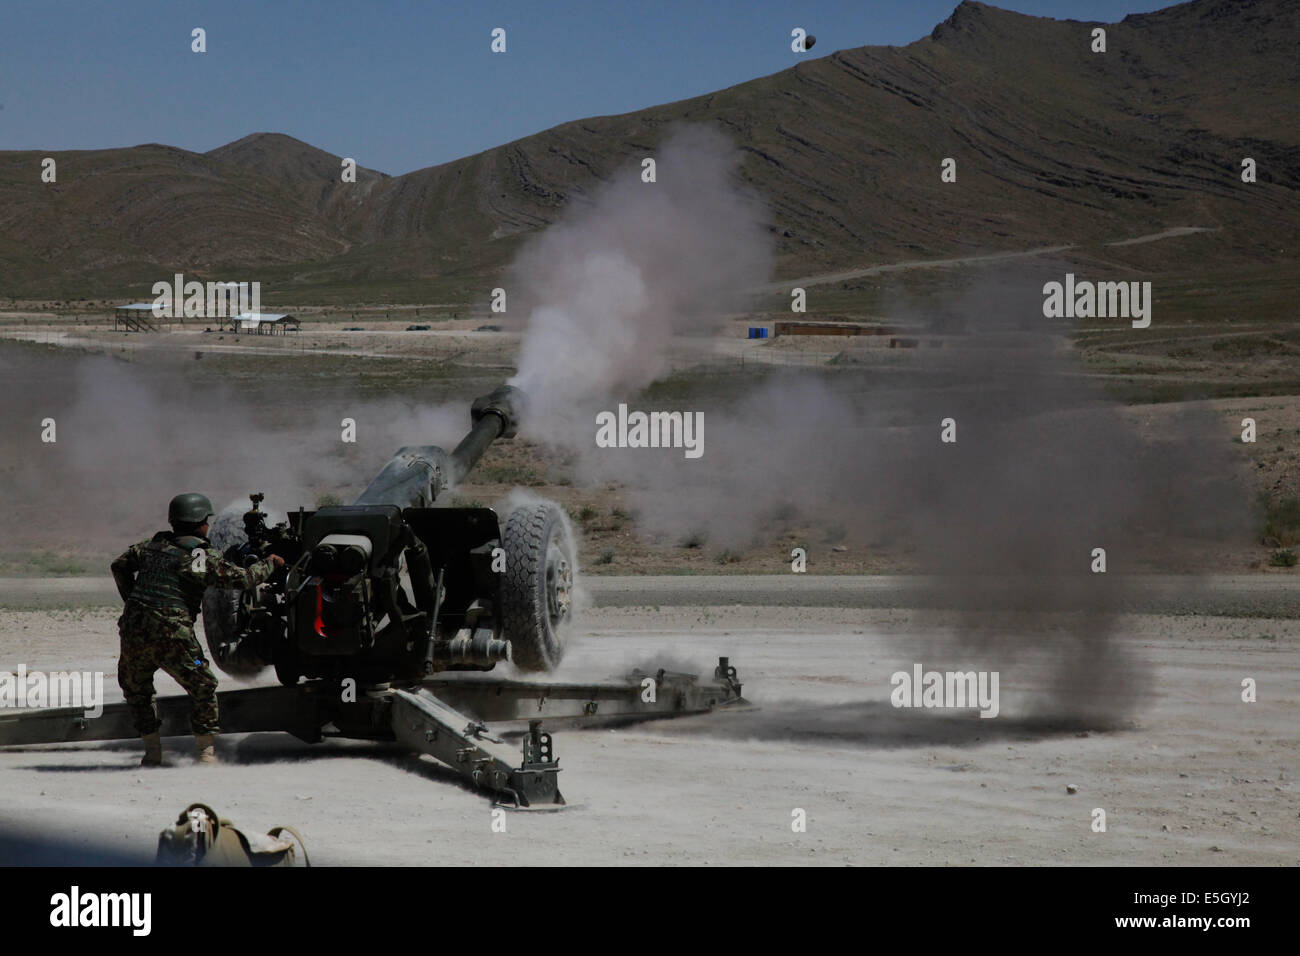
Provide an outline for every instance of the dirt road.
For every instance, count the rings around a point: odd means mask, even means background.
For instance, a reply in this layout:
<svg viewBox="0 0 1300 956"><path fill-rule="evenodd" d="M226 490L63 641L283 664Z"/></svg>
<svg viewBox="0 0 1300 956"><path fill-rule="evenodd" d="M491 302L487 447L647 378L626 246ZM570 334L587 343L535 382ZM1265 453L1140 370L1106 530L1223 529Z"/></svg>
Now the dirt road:
<svg viewBox="0 0 1300 956"><path fill-rule="evenodd" d="M767 292L783 291L796 286L803 287L850 280L894 272L928 268L947 268L959 266L984 264L1049 255L1080 247L1076 244L1069 243L1021 250L945 259L910 260L833 273L791 279L763 286L761 290ZM1119 247L1141 244L1215 230L1205 227L1173 227L1159 232L1107 243L1106 246Z"/></svg>
<svg viewBox="0 0 1300 956"><path fill-rule="evenodd" d="M936 578L905 575L786 575L706 575L584 576L584 587L595 607L664 606L753 606L867 608L942 608L948 605ZM1260 574L1206 576L1146 575L1134 577L1132 592L1126 598L1126 610L1143 613L1218 615L1232 617L1300 617L1300 587L1292 574ZM112 577L0 577L0 608L23 609L108 606L121 607Z"/></svg>

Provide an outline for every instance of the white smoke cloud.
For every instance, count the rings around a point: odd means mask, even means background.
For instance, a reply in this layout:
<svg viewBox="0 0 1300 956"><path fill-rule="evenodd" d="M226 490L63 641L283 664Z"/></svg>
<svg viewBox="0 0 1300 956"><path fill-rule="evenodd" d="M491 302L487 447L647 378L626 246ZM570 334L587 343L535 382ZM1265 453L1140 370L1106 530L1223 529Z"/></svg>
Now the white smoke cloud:
<svg viewBox="0 0 1300 956"><path fill-rule="evenodd" d="M708 127L684 126L672 131L656 154L656 182L643 182L639 158L598 189L592 198L526 245L512 268L507 284L529 316L514 380L530 397L529 434L568 445L590 443L590 412L616 395L630 395L666 372L675 336L713 330L722 316L745 303L749 290L768 280L772 249L762 222L763 206L739 186L735 174L739 156L723 135Z"/></svg>

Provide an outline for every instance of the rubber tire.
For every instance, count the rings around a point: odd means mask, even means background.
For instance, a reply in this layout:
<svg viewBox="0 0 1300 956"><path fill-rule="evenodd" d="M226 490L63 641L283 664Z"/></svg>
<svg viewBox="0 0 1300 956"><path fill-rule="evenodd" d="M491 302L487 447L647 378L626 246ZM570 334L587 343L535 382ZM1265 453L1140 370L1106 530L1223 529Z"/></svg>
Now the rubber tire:
<svg viewBox="0 0 1300 956"><path fill-rule="evenodd" d="M504 529L505 570L501 575L500 596L503 638L511 642L512 661L521 671L540 672L553 670L562 658L572 618L572 587L576 562L564 514L557 505L545 503L515 509L509 515ZM568 563L567 603L558 618L552 614L548 601L548 557L554 571L558 571L557 558Z"/></svg>
<svg viewBox="0 0 1300 956"><path fill-rule="evenodd" d="M277 642L275 654L274 669L277 679L282 685L290 687L297 685L301 676L299 656L296 647L286 640Z"/></svg>
<svg viewBox="0 0 1300 956"><path fill-rule="evenodd" d="M202 615L205 638L212 660L223 673L238 677L255 677L265 669L265 662L245 660L238 656L220 656L219 648L233 640L240 630L240 606L243 592L237 589L207 588L202 601Z"/></svg>
<svg viewBox="0 0 1300 956"><path fill-rule="evenodd" d="M228 675L246 678L257 676L265 670L266 662L245 659L239 656L218 657L218 648L234 639L240 629L240 609L243 591L239 589L207 588L203 598L201 608L205 638L211 658L219 670ZM223 552L232 545L246 542L246 536L238 516L225 513L213 516L209 538L217 550Z"/></svg>

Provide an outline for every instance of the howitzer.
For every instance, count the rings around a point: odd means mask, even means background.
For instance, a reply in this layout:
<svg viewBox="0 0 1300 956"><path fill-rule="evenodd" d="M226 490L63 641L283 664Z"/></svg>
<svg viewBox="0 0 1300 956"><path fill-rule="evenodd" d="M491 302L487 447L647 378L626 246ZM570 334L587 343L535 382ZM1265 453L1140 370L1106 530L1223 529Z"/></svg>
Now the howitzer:
<svg viewBox="0 0 1300 956"><path fill-rule="evenodd" d="M271 665L284 685L293 685L301 678L351 679L364 686L417 683L435 670L486 670L507 659L527 671L551 670L560 660L570 616L575 561L563 514L556 505L544 503L518 508L507 515L504 530L492 509L434 507L442 492L462 481L494 440L515 436L525 400L519 389L504 385L472 403L470 431L450 454L436 446L406 446L398 451L351 505L298 511L290 520L268 528L259 493L252 495L253 508L243 516L244 540L229 546L225 557L246 565L274 552L285 558L287 567L255 591L210 591L204 602L204 626L214 660L223 670L247 676Z"/></svg>
<svg viewBox="0 0 1300 956"><path fill-rule="evenodd" d="M246 591L209 589L203 603L204 630L214 662L226 672L250 677L271 665L283 685L222 691L219 702L223 733L282 731L312 743L333 736L395 741L432 756L511 807L562 806L551 736L541 731L541 721L583 722L677 716L746 704L735 669L722 657L710 680L665 670L633 672L613 683L527 682L456 672L489 670L507 659L525 671L551 671L560 660L572 622L571 603L576 563L568 525L559 506L544 502L514 508L502 524L493 509L436 507L438 496L461 481L495 439L513 437L524 409L523 393L504 385L471 405L471 429L451 453L430 445L401 448L351 505L298 510L286 521L270 525L258 492L225 556L246 566L274 552L287 562L268 582ZM132 738L137 733L126 704L108 704L93 721L74 707L0 716L0 746ZM187 697L157 699L164 737L188 732ZM527 722L521 754L487 729L485 721Z"/></svg>

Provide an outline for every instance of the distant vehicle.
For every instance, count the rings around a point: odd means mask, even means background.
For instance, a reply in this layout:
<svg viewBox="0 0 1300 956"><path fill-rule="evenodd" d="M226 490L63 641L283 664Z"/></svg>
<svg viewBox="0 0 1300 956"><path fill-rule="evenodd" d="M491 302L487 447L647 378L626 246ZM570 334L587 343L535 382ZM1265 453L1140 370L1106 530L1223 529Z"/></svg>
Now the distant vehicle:
<svg viewBox="0 0 1300 956"><path fill-rule="evenodd" d="M407 326L406 331L431 331L431 325L423 324L415 324Z"/></svg>
<svg viewBox="0 0 1300 956"><path fill-rule="evenodd" d="M344 327L341 331L365 331L365 327L354 326L352 327Z"/></svg>
<svg viewBox="0 0 1300 956"><path fill-rule="evenodd" d="M484 325L476 328L475 331L486 332L500 332L504 330L500 325Z"/></svg>

